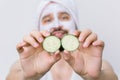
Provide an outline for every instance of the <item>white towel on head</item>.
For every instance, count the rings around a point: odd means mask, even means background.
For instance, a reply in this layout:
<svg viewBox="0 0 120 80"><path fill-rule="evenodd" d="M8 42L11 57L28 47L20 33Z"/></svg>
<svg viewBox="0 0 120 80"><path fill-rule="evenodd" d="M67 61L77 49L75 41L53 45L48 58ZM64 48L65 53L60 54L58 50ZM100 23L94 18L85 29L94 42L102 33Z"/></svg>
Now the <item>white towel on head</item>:
<svg viewBox="0 0 120 80"><path fill-rule="evenodd" d="M79 25L79 23L78 14L75 2L74 0L41 0L37 11L36 19L36 23L35 23L38 28L41 26L39 26L40 16L44 9L47 5L48 4L51 2L54 2L64 6L66 8L67 8L74 20L76 24L77 29Z"/></svg>

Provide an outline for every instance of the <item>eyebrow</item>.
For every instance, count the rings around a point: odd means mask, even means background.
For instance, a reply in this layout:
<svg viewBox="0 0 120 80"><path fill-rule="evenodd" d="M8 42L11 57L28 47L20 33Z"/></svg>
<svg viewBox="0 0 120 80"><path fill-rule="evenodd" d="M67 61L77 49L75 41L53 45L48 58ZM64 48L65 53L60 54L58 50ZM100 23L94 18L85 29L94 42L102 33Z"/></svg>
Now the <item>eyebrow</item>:
<svg viewBox="0 0 120 80"><path fill-rule="evenodd" d="M59 12L59 14L65 14L70 15L66 12Z"/></svg>
<svg viewBox="0 0 120 80"><path fill-rule="evenodd" d="M43 20L48 17L52 15L50 14L46 15L41 19Z"/></svg>

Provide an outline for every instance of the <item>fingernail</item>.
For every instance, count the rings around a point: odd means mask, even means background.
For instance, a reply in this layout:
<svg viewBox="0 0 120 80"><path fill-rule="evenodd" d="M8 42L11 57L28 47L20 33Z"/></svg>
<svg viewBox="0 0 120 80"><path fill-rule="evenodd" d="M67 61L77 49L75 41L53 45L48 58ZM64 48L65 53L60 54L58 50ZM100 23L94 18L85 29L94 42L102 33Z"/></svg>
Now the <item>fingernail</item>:
<svg viewBox="0 0 120 80"><path fill-rule="evenodd" d="M21 45L23 46L27 43L24 42L23 41Z"/></svg>
<svg viewBox="0 0 120 80"><path fill-rule="evenodd" d="M59 50L54 53L57 54L60 52L60 51Z"/></svg>
<svg viewBox="0 0 120 80"><path fill-rule="evenodd" d="M95 45L95 43L92 43L92 45Z"/></svg>
<svg viewBox="0 0 120 80"><path fill-rule="evenodd" d="M79 39L82 43L83 40L83 37L79 37Z"/></svg>
<svg viewBox="0 0 120 80"><path fill-rule="evenodd" d="M34 42L33 47L35 47L35 48L39 46L36 42L35 44Z"/></svg>
<svg viewBox="0 0 120 80"><path fill-rule="evenodd" d="M95 45L96 47L96 43L92 43L94 47Z"/></svg>
<svg viewBox="0 0 120 80"><path fill-rule="evenodd" d="M86 41L83 45L83 47L86 47L84 48L88 47L88 43Z"/></svg>
<svg viewBox="0 0 120 80"><path fill-rule="evenodd" d="M64 53L66 54L70 53L68 51L64 50Z"/></svg>
<svg viewBox="0 0 120 80"><path fill-rule="evenodd" d="M39 38L39 39L40 44L43 40L43 38Z"/></svg>
<svg viewBox="0 0 120 80"><path fill-rule="evenodd" d="M71 34L76 35L76 33L74 32Z"/></svg>
<svg viewBox="0 0 120 80"><path fill-rule="evenodd" d="M46 33L46 36L49 36L50 34L51 33Z"/></svg>

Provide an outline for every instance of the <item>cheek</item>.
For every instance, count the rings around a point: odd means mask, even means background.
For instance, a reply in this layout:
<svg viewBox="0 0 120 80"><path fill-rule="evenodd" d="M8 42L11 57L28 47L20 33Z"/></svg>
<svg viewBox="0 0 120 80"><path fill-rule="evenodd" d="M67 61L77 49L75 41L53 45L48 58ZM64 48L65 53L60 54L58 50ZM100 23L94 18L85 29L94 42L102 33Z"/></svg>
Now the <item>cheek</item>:
<svg viewBox="0 0 120 80"><path fill-rule="evenodd" d="M43 30L51 31L49 30L53 27L53 23L48 24L44 25L40 24L40 28L41 32Z"/></svg>

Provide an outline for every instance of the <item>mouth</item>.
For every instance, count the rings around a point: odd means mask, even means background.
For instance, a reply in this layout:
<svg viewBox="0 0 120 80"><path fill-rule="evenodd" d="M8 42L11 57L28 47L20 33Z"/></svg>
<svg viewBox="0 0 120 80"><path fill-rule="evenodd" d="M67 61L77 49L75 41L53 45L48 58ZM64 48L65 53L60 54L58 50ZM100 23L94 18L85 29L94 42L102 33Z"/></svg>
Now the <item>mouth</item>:
<svg viewBox="0 0 120 80"><path fill-rule="evenodd" d="M51 32L50 30L51 35L58 37L60 39L62 39L64 35L68 34L68 30L62 29L62 27L57 27L59 28L51 28ZM62 52L63 50L64 52L64 48L61 46L59 50Z"/></svg>
<svg viewBox="0 0 120 80"><path fill-rule="evenodd" d="M61 37L62 39L64 35L68 33L68 31L63 29L55 29L51 31L51 35L55 36L61 39Z"/></svg>
<svg viewBox="0 0 120 80"><path fill-rule="evenodd" d="M61 30L57 31L51 32L53 33L51 34L59 38L60 39L62 39L64 35L68 33L68 32L64 30ZM59 50L62 52L63 50L64 52L64 48L61 46Z"/></svg>
<svg viewBox="0 0 120 80"><path fill-rule="evenodd" d="M67 32L63 31L55 31L51 34L61 39L66 33L67 35Z"/></svg>

